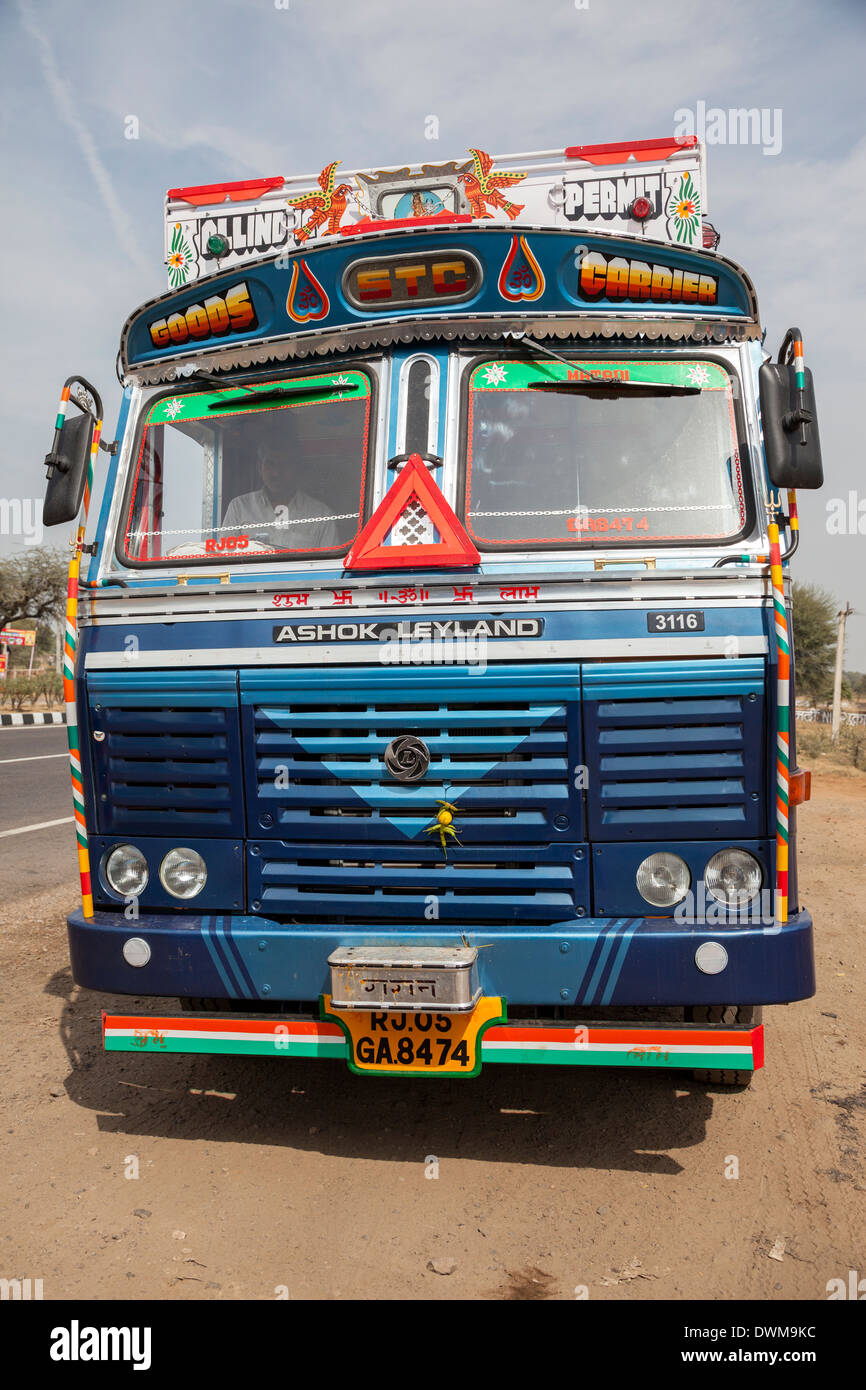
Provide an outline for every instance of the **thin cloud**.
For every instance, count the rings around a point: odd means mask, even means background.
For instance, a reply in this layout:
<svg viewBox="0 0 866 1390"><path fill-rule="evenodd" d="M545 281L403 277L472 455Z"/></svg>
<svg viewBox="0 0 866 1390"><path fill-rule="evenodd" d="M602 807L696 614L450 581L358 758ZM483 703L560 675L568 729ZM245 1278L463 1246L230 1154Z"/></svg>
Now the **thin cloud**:
<svg viewBox="0 0 866 1390"><path fill-rule="evenodd" d="M70 129L89 168L105 208L114 226L119 245L125 248L132 262L140 270L150 275L152 265L135 243L133 224L113 188L110 176L101 160L92 137L75 109L69 89L59 73L50 44L38 23L29 0L17 0L23 26L33 39L44 78L61 118Z"/></svg>

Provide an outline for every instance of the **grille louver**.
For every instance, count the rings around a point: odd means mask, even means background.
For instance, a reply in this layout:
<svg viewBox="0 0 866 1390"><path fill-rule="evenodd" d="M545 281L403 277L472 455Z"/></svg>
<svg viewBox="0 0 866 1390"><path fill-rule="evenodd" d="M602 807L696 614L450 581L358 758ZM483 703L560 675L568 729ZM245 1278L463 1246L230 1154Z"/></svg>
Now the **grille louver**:
<svg viewBox="0 0 866 1390"><path fill-rule="evenodd" d="M623 663L584 666L584 710L589 777L588 798L589 838L599 840L656 839L661 835L696 837L761 835L764 831L765 799L763 663L758 659L736 659L728 661Z"/></svg>
<svg viewBox="0 0 866 1390"><path fill-rule="evenodd" d="M98 824L101 834L169 833L173 831L190 835L235 835L243 833L240 740L236 675L232 672L208 672L204 680L201 675L131 675L101 674L88 678L90 728L105 735L102 739L91 739Z"/></svg>
<svg viewBox="0 0 866 1390"><path fill-rule="evenodd" d="M426 836L423 844L335 846L260 840L248 860L250 900L264 916L337 925L354 921L387 923L429 931L439 925L475 923L547 923L574 918L578 907L588 910L586 855L582 849L577 860L574 845L534 846L530 849L450 846L445 858L439 845Z"/></svg>

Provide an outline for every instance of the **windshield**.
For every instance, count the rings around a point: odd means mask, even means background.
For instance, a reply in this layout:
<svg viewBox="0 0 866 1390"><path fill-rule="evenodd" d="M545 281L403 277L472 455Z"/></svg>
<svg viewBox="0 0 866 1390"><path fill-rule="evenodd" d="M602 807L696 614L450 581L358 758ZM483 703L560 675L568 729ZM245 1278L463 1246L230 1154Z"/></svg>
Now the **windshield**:
<svg viewBox="0 0 866 1390"><path fill-rule="evenodd" d="M363 371L334 371L247 386L193 391L161 398L148 410L130 492L130 501L120 548L122 557L131 563L262 558L275 555L297 557L346 551L356 535L363 506L370 417L370 380Z"/></svg>
<svg viewBox="0 0 866 1390"><path fill-rule="evenodd" d="M532 544L559 546L725 540L742 533L747 517L734 411L732 377L717 363L697 360L591 360L526 362L504 359L477 364L469 378L465 500L467 528L481 546Z"/></svg>

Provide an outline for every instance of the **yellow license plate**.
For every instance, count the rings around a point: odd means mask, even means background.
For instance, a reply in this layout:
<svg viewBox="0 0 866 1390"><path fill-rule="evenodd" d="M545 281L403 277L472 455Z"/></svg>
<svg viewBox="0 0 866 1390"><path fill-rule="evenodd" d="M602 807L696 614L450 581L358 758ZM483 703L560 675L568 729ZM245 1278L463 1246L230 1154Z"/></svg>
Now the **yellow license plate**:
<svg viewBox="0 0 866 1390"><path fill-rule="evenodd" d="M367 1011L332 1009L330 994L321 997L321 1017L340 1025L347 1040L349 1069L363 1074L475 1076L481 1068L481 1037L489 1026L506 1022L506 1003L499 997L482 997L470 1012Z"/></svg>

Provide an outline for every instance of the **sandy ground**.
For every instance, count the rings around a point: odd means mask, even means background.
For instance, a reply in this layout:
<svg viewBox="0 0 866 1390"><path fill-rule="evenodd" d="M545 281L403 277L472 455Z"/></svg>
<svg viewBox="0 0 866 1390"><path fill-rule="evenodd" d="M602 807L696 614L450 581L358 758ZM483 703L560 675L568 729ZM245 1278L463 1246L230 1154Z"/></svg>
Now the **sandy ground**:
<svg viewBox="0 0 866 1390"><path fill-rule="evenodd" d="M861 996L866 960L862 907L866 856L866 775L830 769L815 775L813 802L800 812L802 896L815 915L820 990L814 1000L766 1011L768 1064L745 1093L714 1090L681 1073L638 1075L602 1070L489 1067L476 1082L363 1081L337 1063L102 1053L99 1010L139 1006L76 989L67 963L64 914L75 900L75 877L39 896L6 897L0 922L4 1074L0 1169L3 1174L0 1277L43 1278L44 1298L271 1299L275 1298L570 1299L583 1288L591 1299L825 1299L827 1280L865 1272L863 1146L866 1115L866 1025Z"/></svg>

